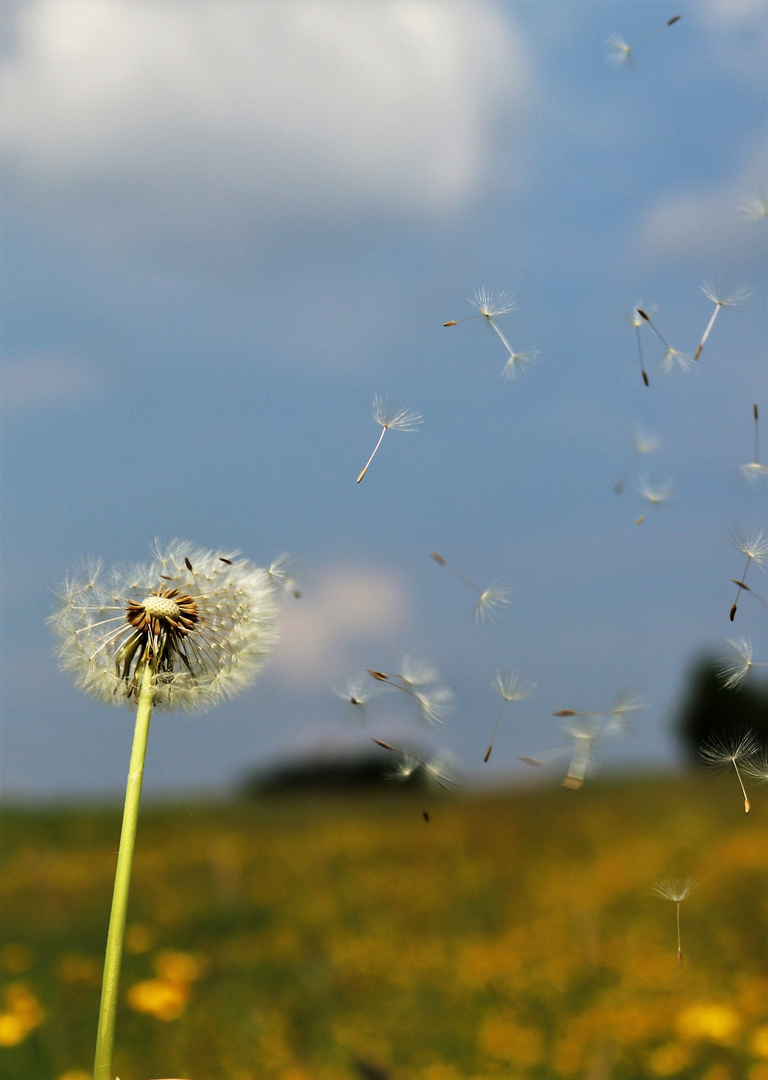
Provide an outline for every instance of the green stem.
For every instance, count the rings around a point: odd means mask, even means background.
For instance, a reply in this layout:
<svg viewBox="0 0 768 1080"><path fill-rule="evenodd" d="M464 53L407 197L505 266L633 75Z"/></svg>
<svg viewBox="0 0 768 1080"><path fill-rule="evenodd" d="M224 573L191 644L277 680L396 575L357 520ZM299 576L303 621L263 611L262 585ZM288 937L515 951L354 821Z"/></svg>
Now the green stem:
<svg viewBox="0 0 768 1080"><path fill-rule="evenodd" d="M124 809L106 948L94 1067L94 1080L113 1080L112 1063L118 988L125 930L127 907L149 725L151 715L153 675L150 662L145 662L143 668Z"/></svg>

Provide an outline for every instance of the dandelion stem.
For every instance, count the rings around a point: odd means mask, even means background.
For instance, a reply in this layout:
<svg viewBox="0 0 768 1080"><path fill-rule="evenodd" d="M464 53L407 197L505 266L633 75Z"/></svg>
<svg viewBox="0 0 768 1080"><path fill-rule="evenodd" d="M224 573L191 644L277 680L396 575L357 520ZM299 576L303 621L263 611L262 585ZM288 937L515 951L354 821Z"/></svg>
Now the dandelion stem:
<svg viewBox="0 0 768 1080"><path fill-rule="evenodd" d="M383 425L381 433L374 449L365 466L358 477L356 483L360 483L367 471L380 445L386 431L387 427Z"/></svg>
<svg viewBox="0 0 768 1080"><path fill-rule="evenodd" d="M126 921L126 916L148 733L152 707L152 693L153 675L151 664L145 659L139 695L134 737L130 762L106 948L94 1067L94 1080L113 1080L112 1062L118 989Z"/></svg>

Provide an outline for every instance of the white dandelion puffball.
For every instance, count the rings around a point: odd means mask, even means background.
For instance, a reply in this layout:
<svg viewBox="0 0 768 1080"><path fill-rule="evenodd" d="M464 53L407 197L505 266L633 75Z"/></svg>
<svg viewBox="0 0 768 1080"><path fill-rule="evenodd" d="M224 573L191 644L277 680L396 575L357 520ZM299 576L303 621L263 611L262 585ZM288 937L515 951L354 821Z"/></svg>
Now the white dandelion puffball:
<svg viewBox="0 0 768 1080"><path fill-rule="evenodd" d="M207 551L176 540L163 549L155 545L151 565L103 571L101 563L91 564L79 575L69 577L58 591L59 608L47 621L61 640L56 652L62 669L74 672L79 687L100 701L119 704L137 700L146 663L153 673L153 707L200 710L251 685L276 646L277 589L268 571L230 554Z"/></svg>

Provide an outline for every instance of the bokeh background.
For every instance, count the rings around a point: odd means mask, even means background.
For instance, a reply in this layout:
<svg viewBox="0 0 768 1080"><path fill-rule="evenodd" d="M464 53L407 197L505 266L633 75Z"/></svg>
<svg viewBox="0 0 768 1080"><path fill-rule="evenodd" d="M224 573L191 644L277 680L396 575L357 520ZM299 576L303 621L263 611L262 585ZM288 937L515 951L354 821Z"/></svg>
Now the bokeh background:
<svg viewBox="0 0 768 1080"><path fill-rule="evenodd" d="M749 488L738 471L753 455L752 405L766 400L766 218L749 215L768 185L768 5L761 0L666 3L258 2L167 0L6 0L2 7L3 360L2 791L13 798L113 795L123 788L133 715L88 702L56 668L46 626L56 583L87 557L141 563L155 536L240 552L264 564L289 551L302 595L285 601L281 647L269 671L251 692L203 717L157 717L151 734L145 784L149 792L222 791L253 768L411 728L391 697L371 702L365 731L350 727L335 689L370 667L397 672L405 654L434 662L457 697L452 721L427 738L453 752L474 784L530 778L516 755L543 753L564 741L552 713L561 708L608 709L621 691L642 694L649 706L634 715L631 737L608 748L608 767L675 767L681 756L670 727L696 657L725 650L734 577L744 569L730 532L765 523L766 487ZM629 313L637 303L655 307L654 321L673 346L692 355L713 308L699 288L706 278L726 292L745 283L754 289L746 305L721 311L701 358L689 372L659 373L660 342L642 330L650 386L643 386ZM498 322L515 349L540 353L515 383L501 377L505 349L480 321L441 325L474 314L469 301L479 287L513 292L520 308ZM390 432L363 483L354 483L380 432L369 414L374 393L425 415L419 433ZM512 602L492 625L473 622L474 593L428 558L434 548L481 587L494 583L513 590ZM490 683L497 669L517 671L537 692L510 709L489 765L481 761L500 702ZM636 49L633 67L606 62L605 40L613 32L634 43L676 13L681 20ZM736 629L765 648L764 610L743 601ZM671 502L646 506L634 484L640 474L674 486ZM636 428L660 437L659 450L638 462L631 441Z"/></svg>

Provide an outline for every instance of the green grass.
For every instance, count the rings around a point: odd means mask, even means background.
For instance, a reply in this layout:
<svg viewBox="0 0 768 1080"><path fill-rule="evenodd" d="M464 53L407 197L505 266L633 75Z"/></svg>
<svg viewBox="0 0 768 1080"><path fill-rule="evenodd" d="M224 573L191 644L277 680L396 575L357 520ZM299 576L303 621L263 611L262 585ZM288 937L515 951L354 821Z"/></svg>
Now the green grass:
<svg viewBox="0 0 768 1080"><path fill-rule="evenodd" d="M144 807L139 827L114 1063L121 1080L178 1077L209 1080L355 1080L360 1059L385 1068L395 1080L461 1080L646 1077L768 1080L768 794L754 793L752 814L745 816L734 777L607 781L573 792L557 787L433 802L428 826L408 793L342 798L283 797L249 803ZM119 829L119 811L110 809L3 810L0 868L0 1077L4 1080L56 1080L91 1068L100 976ZM676 967L675 905L652 895L654 880L669 873L697 876L701 885L681 906L684 968ZM26 1009L28 1032L15 1014Z"/></svg>

